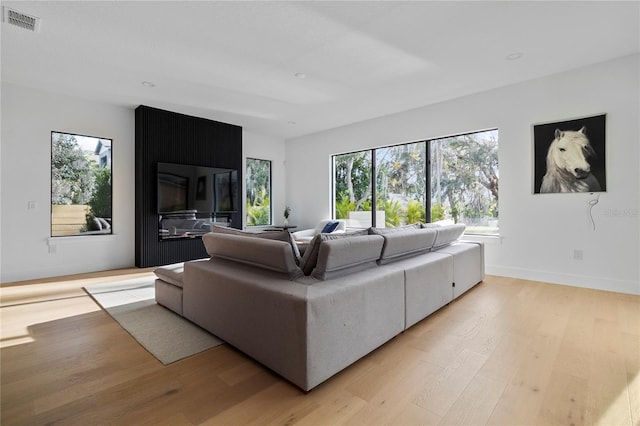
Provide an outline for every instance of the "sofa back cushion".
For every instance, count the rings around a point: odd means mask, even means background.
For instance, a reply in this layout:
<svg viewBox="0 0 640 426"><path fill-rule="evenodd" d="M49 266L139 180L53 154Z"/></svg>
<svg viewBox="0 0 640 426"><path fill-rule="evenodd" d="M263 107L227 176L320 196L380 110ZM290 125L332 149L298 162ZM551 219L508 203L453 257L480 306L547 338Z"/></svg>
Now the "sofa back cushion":
<svg viewBox="0 0 640 426"><path fill-rule="evenodd" d="M282 241L290 244L296 263L299 264L301 259L300 253L298 248L290 233L286 230L250 232L229 227L219 226L212 226L211 232L215 233L232 235L268 239Z"/></svg>
<svg viewBox="0 0 640 426"><path fill-rule="evenodd" d="M368 234L367 230L364 230L347 233L319 234L313 237L305 251L300 262L300 267L305 275L311 275L312 272L316 265L321 242L335 239L350 238L357 236L367 235Z"/></svg>
<svg viewBox="0 0 640 426"><path fill-rule="evenodd" d="M331 279L356 272L376 266L376 261L380 256L381 250L385 240L381 236L375 235L360 235L343 238L335 238L322 240L319 246L317 261L312 273L313 277L323 280Z"/></svg>
<svg viewBox="0 0 640 426"><path fill-rule="evenodd" d="M243 236L218 233L208 233L203 236L203 240L207 253L213 258L221 258L256 267L284 273L292 280L302 275L302 272L296 263L289 243L282 241L260 238L247 238Z"/></svg>
<svg viewBox="0 0 640 426"><path fill-rule="evenodd" d="M385 264L411 257L428 252L432 247L437 236L437 230L433 229L405 229L407 230L386 233L382 235L384 239L384 244L378 264Z"/></svg>
<svg viewBox="0 0 640 426"><path fill-rule="evenodd" d="M466 224L454 224L450 225L446 225L435 228L430 228L437 230L437 235L433 247L434 250L448 245L455 241L459 239L464 232L466 228Z"/></svg>
<svg viewBox="0 0 640 426"><path fill-rule="evenodd" d="M396 227L382 228L372 227L368 228L369 234L376 235L385 235L390 233L394 233L408 231L410 230L421 229L421 223L413 223L415 224L404 225Z"/></svg>

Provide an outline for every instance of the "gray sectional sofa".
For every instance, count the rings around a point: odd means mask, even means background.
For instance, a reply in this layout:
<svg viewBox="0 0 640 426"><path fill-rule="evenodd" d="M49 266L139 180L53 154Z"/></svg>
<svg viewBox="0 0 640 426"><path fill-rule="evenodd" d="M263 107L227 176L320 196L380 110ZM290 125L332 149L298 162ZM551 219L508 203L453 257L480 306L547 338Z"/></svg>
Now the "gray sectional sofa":
<svg viewBox="0 0 640 426"><path fill-rule="evenodd" d="M215 231L204 235L202 240L211 258L156 269L156 301L199 325L306 391L310 390L467 291L484 279L484 248L482 244L459 241L465 225L422 228L419 224L401 228L377 229L339 235L321 234L314 237L301 258L287 233L253 234L248 236L240 231Z"/></svg>

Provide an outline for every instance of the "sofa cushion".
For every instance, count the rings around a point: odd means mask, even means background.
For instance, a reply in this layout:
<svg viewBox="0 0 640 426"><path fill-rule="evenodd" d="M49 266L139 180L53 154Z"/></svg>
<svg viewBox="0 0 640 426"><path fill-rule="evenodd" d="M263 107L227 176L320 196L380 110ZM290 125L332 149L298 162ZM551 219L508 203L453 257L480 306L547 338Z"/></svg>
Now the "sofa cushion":
<svg viewBox="0 0 640 426"><path fill-rule="evenodd" d="M347 238L369 234L366 229L359 231L344 233L319 234L313 237L305 251L300 262L300 267L305 275L310 275L315 267L316 266L320 244L325 241L336 239Z"/></svg>
<svg viewBox="0 0 640 426"><path fill-rule="evenodd" d="M383 228L379 228L373 227L368 228L369 234L376 235L383 235L391 233L402 232L409 230L420 229L422 225L419 223L413 223L415 224L404 225L396 227Z"/></svg>
<svg viewBox="0 0 640 426"><path fill-rule="evenodd" d="M219 226L212 226L211 232L216 233L234 235L257 238L276 240L287 242L291 245L293 255L297 264L299 264L301 259L299 249L290 232L286 230L270 231L264 231L254 232L241 230L229 227Z"/></svg>
<svg viewBox="0 0 640 426"><path fill-rule="evenodd" d="M247 238L243 236L218 233L208 233L203 236L203 242L207 252L211 257L221 258L257 267L287 274L290 280L302 275L302 272L295 262L289 243L282 241L260 238Z"/></svg>
<svg viewBox="0 0 640 426"><path fill-rule="evenodd" d="M180 315L183 315L183 287L171 284L159 278L155 280L155 299L157 303L171 310Z"/></svg>
<svg viewBox="0 0 640 426"><path fill-rule="evenodd" d="M455 299L484 279L485 275L484 270L484 244L480 242L455 242L434 252L434 253L451 255L453 259L453 298Z"/></svg>
<svg viewBox="0 0 640 426"><path fill-rule="evenodd" d="M391 232L382 235L384 239L384 244L380 258L378 261L379 264L385 264L411 257L427 252L431 249L437 236L437 229L406 229L400 232Z"/></svg>
<svg viewBox="0 0 640 426"><path fill-rule="evenodd" d="M253 237L258 237L259 234L263 233L263 231L247 231L226 226L215 225L211 227L211 232L216 233L233 235L237 235Z"/></svg>
<svg viewBox="0 0 640 426"><path fill-rule="evenodd" d="M300 262L300 269L303 271L304 275L310 275L317 261L317 257L321 241L321 233L313 237L304 251L304 253Z"/></svg>
<svg viewBox="0 0 640 426"><path fill-rule="evenodd" d="M426 228L437 226L444 226L453 225L456 223L451 219L439 219L441 220L437 220L434 222L423 223L421 227Z"/></svg>
<svg viewBox="0 0 640 426"><path fill-rule="evenodd" d="M181 288L183 287L183 278L184 262L174 264L166 265L158 268L154 270L155 275L160 279L168 283Z"/></svg>
<svg viewBox="0 0 640 426"><path fill-rule="evenodd" d="M316 265L312 272L312 276L319 279L324 280L335 278L356 272L376 266L376 261L380 256L381 250L385 240L381 236L375 235L361 235L344 238L336 238L323 240L320 244Z"/></svg>
<svg viewBox="0 0 640 426"><path fill-rule="evenodd" d="M447 225L436 228L437 234L433 247L434 250L448 245L457 240L464 232L466 228L466 224L454 224L452 225Z"/></svg>

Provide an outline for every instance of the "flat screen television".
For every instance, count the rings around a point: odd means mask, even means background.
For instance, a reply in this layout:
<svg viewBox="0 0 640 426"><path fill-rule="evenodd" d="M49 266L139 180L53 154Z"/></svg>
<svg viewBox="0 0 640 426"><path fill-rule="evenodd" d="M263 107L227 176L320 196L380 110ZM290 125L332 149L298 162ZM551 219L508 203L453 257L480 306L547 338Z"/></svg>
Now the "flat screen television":
<svg viewBox="0 0 640 426"><path fill-rule="evenodd" d="M238 185L237 170L232 169L157 162L157 212L162 215L183 213L187 211L198 214L231 213L238 211Z"/></svg>

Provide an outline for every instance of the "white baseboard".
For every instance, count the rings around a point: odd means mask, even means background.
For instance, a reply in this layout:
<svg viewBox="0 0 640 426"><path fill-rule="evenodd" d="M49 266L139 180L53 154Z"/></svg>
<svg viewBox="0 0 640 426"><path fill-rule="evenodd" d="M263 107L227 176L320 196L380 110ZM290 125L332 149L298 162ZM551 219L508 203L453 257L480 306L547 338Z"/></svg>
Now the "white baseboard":
<svg viewBox="0 0 640 426"><path fill-rule="evenodd" d="M640 281L623 280L619 280L603 277L584 276L537 270L523 268L507 267L496 265L486 265L486 274L503 276L564 285L607 291L623 293L636 295L640 295Z"/></svg>

